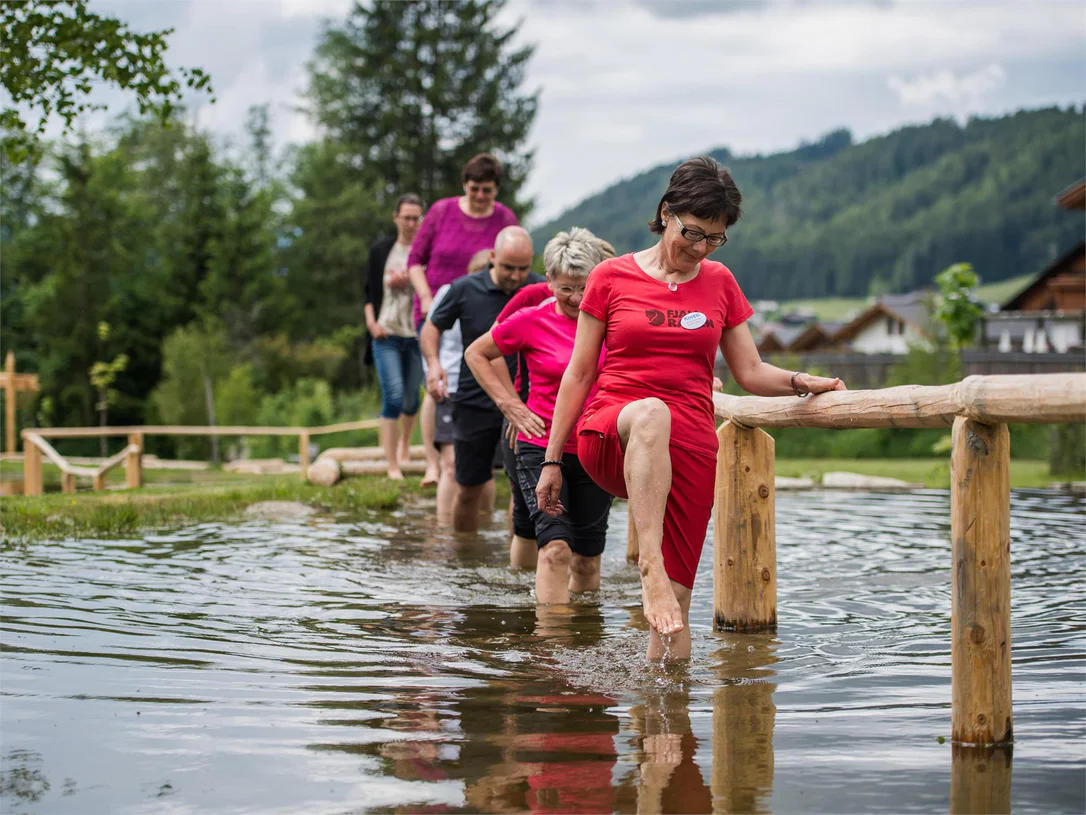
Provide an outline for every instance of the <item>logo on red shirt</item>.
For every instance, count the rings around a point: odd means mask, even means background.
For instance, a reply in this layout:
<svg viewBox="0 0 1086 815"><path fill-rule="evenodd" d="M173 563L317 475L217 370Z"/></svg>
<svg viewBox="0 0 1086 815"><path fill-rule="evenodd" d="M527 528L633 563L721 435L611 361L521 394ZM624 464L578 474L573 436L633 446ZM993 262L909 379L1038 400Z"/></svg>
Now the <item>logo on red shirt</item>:
<svg viewBox="0 0 1086 815"><path fill-rule="evenodd" d="M680 327L682 318L687 314L699 312L691 312L687 310L671 309L664 311L653 309L644 310L651 326L661 326L666 324L667 327ZM703 327L714 328L714 321L708 318L700 327L705 326Z"/></svg>

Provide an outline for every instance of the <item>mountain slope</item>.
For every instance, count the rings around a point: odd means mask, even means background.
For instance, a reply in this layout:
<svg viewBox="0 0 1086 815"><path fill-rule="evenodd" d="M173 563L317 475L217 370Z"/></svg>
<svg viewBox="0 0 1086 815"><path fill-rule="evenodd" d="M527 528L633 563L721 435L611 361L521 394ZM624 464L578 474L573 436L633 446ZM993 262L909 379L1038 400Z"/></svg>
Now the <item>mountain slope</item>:
<svg viewBox="0 0 1086 815"><path fill-rule="evenodd" d="M936 273L954 262L971 262L985 283L1038 271L1083 235L1082 214L1061 211L1053 201L1057 192L1086 174L1086 123L1082 110L1047 108L991 119L972 119L964 127L949 119L907 128L855 145L847 131L836 131L815 144L768 156L734 157L724 148L708 153L731 169L744 195L744 216L729 234L729 243L712 256L735 271L748 296L785 298L865 295L875 292L911 290L929 284ZM589 198L533 232L540 247L556 230L584 225L625 252L652 244L647 226L675 164L656 166Z"/></svg>

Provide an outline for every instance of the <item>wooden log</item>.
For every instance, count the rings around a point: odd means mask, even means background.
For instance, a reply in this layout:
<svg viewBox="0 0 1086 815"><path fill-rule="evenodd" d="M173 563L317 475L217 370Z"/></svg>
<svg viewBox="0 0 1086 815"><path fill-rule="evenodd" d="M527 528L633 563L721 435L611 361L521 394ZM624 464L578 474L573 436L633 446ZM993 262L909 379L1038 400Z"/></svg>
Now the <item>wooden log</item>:
<svg viewBox="0 0 1086 815"><path fill-rule="evenodd" d="M958 418L953 425L951 473L951 524L953 564L952 591L952 740L958 744L1005 744L1013 740L1011 695L1009 437L1007 425L985 425L966 418Z"/></svg>
<svg viewBox="0 0 1086 815"><path fill-rule="evenodd" d="M126 488L138 488L143 486L142 463L142 453L144 445L143 432L132 432L128 436L129 451L125 458L125 472Z"/></svg>
<svg viewBox="0 0 1086 815"><path fill-rule="evenodd" d="M359 461L339 461L341 476L370 475L387 475L387 464L384 459L379 460ZM405 474L423 474L426 469L426 462L412 460L405 462L401 462L400 469Z"/></svg>
<svg viewBox="0 0 1086 815"><path fill-rule="evenodd" d="M953 745L950 808L951 815L987 815L991 813L1011 813L1012 746L973 747L962 745Z"/></svg>
<svg viewBox="0 0 1086 815"><path fill-rule="evenodd" d="M325 486L331 486L337 483L342 475L340 462L333 458L322 455L308 468L307 479L310 483Z"/></svg>
<svg viewBox="0 0 1086 815"><path fill-rule="evenodd" d="M31 436L24 436L23 440L24 446L24 460L23 464L24 480L24 495L30 496L43 494L42 452Z"/></svg>
<svg viewBox="0 0 1086 815"><path fill-rule="evenodd" d="M303 432L299 434L299 463L301 475L303 481L307 479L310 460L310 454L309 450L310 440L309 432Z"/></svg>
<svg viewBox="0 0 1086 815"><path fill-rule="evenodd" d="M766 668L777 660L766 635L735 635L728 650L721 652L716 672L718 688L713 692L712 755L711 786L714 812L737 813L770 811L775 765L773 740L776 710L773 697L777 684L767 680L774 674Z"/></svg>
<svg viewBox="0 0 1086 815"><path fill-rule="evenodd" d="M94 476L92 482L92 491L102 491L106 489L106 480L104 472L99 471L99 473Z"/></svg>
<svg viewBox="0 0 1086 815"><path fill-rule="evenodd" d="M739 397L721 393L713 393L716 416L746 427L813 427L837 429L894 427L917 428L950 426L957 415L967 415L978 421L993 424L1011 421L1041 423L1086 421L1086 373L1062 373L1037 375L971 376L959 383L942 386L903 386L878 390L830 392L807 398L787 397Z"/></svg>
<svg viewBox="0 0 1086 815"><path fill-rule="evenodd" d="M384 449L378 445L368 447L332 448L321 451L319 458L332 458L341 462L352 461L384 461ZM425 450L424 445L415 445L410 447L410 451L412 460L420 460L424 458Z"/></svg>
<svg viewBox="0 0 1086 815"><path fill-rule="evenodd" d="M61 476L62 492L65 493L76 493L76 477L74 473L70 472L62 472Z"/></svg>
<svg viewBox="0 0 1086 815"><path fill-rule="evenodd" d="M718 432L719 445L714 514L714 622L716 630L755 631L776 630L776 553L775 542L774 439L761 430L744 428L727 421Z"/></svg>

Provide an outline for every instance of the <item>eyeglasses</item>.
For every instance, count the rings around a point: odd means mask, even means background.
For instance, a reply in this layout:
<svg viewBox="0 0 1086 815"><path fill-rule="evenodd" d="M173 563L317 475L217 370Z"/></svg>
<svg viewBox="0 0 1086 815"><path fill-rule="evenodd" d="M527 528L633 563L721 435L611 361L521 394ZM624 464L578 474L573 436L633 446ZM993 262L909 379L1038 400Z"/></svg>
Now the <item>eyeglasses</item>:
<svg viewBox="0 0 1086 815"><path fill-rule="evenodd" d="M726 234L707 234L698 229L688 228L684 227L678 216L673 213L672 214L680 228L680 234L684 238L692 243L697 243L703 240L710 246L717 247L721 246L726 243L728 239Z"/></svg>
<svg viewBox="0 0 1086 815"><path fill-rule="evenodd" d="M569 297L575 294L583 295L586 287L584 286L559 286L554 289L555 293L564 297Z"/></svg>

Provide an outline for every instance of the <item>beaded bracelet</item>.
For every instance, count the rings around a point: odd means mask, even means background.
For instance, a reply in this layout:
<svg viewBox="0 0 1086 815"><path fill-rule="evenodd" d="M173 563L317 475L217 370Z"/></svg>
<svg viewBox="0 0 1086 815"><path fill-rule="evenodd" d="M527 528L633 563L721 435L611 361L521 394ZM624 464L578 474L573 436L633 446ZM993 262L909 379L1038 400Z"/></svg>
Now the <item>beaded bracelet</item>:
<svg viewBox="0 0 1086 815"><path fill-rule="evenodd" d="M542 462L541 467L553 466L557 466L564 469L564 462L560 460L546 460Z"/></svg>

